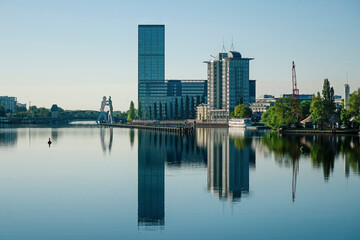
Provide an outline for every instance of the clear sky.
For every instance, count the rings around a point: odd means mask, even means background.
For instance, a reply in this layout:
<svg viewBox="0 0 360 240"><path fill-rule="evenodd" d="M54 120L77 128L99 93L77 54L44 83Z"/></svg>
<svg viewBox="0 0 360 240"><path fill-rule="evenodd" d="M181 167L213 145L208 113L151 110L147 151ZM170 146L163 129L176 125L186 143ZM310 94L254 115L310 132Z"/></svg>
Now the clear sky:
<svg viewBox="0 0 360 240"><path fill-rule="evenodd" d="M295 61L300 94L321 91L324 78L328 78L337 95L343 95L345 83L348 75L351 92L360 87L360 1L356 0L268 1L217 0L145 1L93 1L87 0L33 1L0 0L0 95L16 96L19 102L50 108L53 102L66 109L99 109L102 96L112 96L114 110L127 110L131 99L137 102L137 24L165 24L166 46L165 75L167 79L206 79L206 65L202 62L221 51L224 39L226 51L230 49L232 38L235 49L245 57L255 58L250 65L250 78L257 80L257 95L291 93L291 61Z"/></svg>

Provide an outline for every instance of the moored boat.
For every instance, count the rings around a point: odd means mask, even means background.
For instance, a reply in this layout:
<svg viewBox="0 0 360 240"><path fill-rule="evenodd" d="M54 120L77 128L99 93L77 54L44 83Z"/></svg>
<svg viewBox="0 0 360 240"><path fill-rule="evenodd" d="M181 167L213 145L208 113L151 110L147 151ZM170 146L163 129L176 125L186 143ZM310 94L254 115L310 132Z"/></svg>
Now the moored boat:
<svg viewBox="0 0 360 240"><path fill-rule="evenodd" d="M229 127L245 128L249 126L252 126L252 123L250 118L231 118L229 121Z"/></svg>

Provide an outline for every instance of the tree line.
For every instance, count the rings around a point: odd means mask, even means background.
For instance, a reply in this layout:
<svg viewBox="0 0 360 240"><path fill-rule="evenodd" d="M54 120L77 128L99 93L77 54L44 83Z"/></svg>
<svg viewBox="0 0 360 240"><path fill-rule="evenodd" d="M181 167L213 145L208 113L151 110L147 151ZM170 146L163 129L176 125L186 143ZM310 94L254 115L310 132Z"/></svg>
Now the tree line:
<svg viewBox="0 0 360 240"><path fill-rule="evenodd" d="M320 92L313 96L311 101L304 101L300 103L299 100L288 97L278 99L273 106L272 106L262 115L261 120L264 123L269 127L273 129L294 127L298 126L300 121L310 116L312 122L322 129L325 123L326 124L333 129L337 123L339 123L346 127L352 127L356 128L359 127L360 121L360 88L352 93L348 103L348 109L345 109L345 104L343 101L338 107L335 103L334 90L329 81L325 78L323 85L322 95Z"/></svg>
<svg viewBox="0 0 360 240"><path fill-rule="evenodd" d="M46 118L51 117L51 110L44 107L38 107L34 105L35 106L30 106L28 110L24 107L16 107L15 112L14 114L8 111L2 111L3 107L1 105L0 108L0 117L5 117L7 113L10 118ZM84 119L88 120L97 119L98 115L98 111L84 110L65 110L59 107L58 108L58 117L60 118L73 119Z"/></svg>

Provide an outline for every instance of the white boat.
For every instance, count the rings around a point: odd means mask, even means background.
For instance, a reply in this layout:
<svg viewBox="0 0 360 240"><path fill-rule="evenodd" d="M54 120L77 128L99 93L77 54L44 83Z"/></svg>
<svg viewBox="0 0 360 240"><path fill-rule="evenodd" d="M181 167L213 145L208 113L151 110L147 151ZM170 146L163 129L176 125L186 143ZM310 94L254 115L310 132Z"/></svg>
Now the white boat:
<svg viewBox="0 0 360 240"><path fill-rule="evenodd" d="M252 126L252 124L250 123L252 123L250 118L231 118L229 121L229 127L244 128L249 127L247 126Z"/></svg>

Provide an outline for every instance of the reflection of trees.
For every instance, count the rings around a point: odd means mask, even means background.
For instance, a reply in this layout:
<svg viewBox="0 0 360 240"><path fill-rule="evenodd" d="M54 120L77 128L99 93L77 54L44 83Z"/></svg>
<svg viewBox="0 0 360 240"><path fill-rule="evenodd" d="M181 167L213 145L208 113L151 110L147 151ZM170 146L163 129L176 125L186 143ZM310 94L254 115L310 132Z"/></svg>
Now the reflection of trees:
<svg viewBox="0 0 360 240"><path fill-rule="evenodd" d="M274 152L275 157L275 161L279 163L288 167L292 166L292 200L295 201L296 186L297 182L297 177L299 170L299 159L302 151L307 152L303 150L307 147L305 146L306 140L296 135L287 136L281 137L271 132L266 135L262 138L262 142L267 146L270 151Z"/></svg>
<svg viewBox="0 0 360 240"><path fill-rule="evenodd" d="M312 161L314 167L318 168L322 166L325 180L329 179L330 172L333 172L334 166L335 157L337 152L338 145L336 143L335 137L329 136L316 136L314 141L312 143L310 151L310 154Z"/></svg>
<svg viewBox="0 0 360 240"><path fill-rule="evenodd" d="M341 154L344 158L345 162L345 164L348 164L355 173L360 174L360 141L359 137L344 137L342 138L341 139L341 145L340 150Z"/></svg>
<svg viewBox="0 0 360 240"><path fill-rule="evenodd" d="M281 165L285 165L286 167L290 167L292 162L297 160L300 158L301 152L301 137L297 136L298 135L288 136L283 136L281 137L276 134L275 135L272 131L261 138L262 142L270 151L274 153L275 159L275 161L279 163Z"/></svg>
<svg viewBox="0 0 360 240"><path fill-rule="evenodd" d="M134 143L135 133L134 129L131 128L129 131L130 143L131 147L133 147Z"/></svg>
<svg viewBox="0 0 360 240"><path fill-rule="evenodd" d="M340 136L323 135L311 136L287 135L279 136L275 133L272 132L267 134L262 137L261 141L270 151L274 153L276 161L281 164L290 167L291 160L293 161L299 159L301 155L307 155L309 154L314 168L322 168L323 170L324 179L328 180L331 172L333 172L335 158L340 152L344 158L345 164L349 164L351 168L355 173L359 174L360 170L360 148L359 137L355 136L346 136L338 137Z"/></svg>

